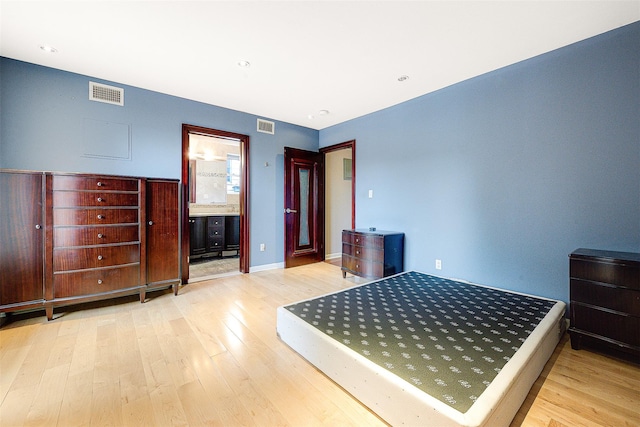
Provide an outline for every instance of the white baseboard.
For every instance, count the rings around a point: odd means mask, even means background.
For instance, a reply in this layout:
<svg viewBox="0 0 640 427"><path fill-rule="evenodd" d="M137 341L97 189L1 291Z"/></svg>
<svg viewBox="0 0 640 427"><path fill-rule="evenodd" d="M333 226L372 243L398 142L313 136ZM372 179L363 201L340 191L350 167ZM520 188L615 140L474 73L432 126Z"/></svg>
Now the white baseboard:
<svg viewBox="0 0 640 427"><path fill-rule="evenodd" d="M334 254L329 254L325 255L325 260L328 260L341 258L342 254L343 253L332 253Z"/></svg>
<svg viewBox="0 0 640 427"><path fill-rule="evenodd" d="M277 269L281 269L285 266L284 262L279 262L281 263L263 264L265 265L254 266L250 267L249 272L250 273L269 270Z"/></svg>

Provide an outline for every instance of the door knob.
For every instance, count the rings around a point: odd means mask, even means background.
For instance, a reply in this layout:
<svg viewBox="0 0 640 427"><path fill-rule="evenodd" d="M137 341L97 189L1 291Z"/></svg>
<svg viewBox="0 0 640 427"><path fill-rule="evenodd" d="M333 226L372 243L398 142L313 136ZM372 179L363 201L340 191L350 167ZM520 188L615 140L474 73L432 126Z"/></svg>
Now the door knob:
<svg viewBox="0 0 640 427"><path fill-rule="evenodd" d="M284 212L287 213L297 213L297 210L289 209L291 208L286 208Z"/></svg>

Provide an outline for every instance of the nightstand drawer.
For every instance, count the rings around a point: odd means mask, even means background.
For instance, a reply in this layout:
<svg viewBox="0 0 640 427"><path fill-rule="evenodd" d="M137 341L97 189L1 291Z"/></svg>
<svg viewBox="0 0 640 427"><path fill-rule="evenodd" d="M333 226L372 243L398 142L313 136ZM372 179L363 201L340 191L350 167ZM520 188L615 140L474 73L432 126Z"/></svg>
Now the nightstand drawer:
<svg viewBox="0 0 640 427"><path fill-rule="evenodd" d="M342 268L347 270L359 276L375 278L379 278L384 276L384 264L377 262L357 258L343 254L342 257Z"/></svg>
<svg viewBox="0 0 640 427"><path fill-rule="evenodd" d="M637 265L628 264L620 262L612 262L577 259L571 259L570 264L570 277L585 280L610 284L635 289L640 289L640 267Z"/></svg>
<svg viewBox="0 0 640 427"><path fill-rule="evenodd" d="M618 288L607 285L595 283L578 279L571 279L570 284L570 289L571 301L580 303L593 304L607 309L625 313L634 316L640 317L640 291L623 288Z"/></svg>
<svg viewBox="0 0 640 427"><path fill-rule="evenodd" d="M572 328L578 331L583 331L606 339L613 340L636 347L640 347L640 318L624 314L612 312L593 306L587 306L576 302L572 302L570 310L571 312Z"/></svg>
<svg viewBox="0 0 640 427"><path fill-rule="evenodd" d="M360 246L366 246L371 248L384 249L384 240L383 236L373 235L367 235L359 233L343 233L343 243Z"/></svg>
<svg viewBox="0 0 640 427"><path fill-rule="evenodd" d="M359 246L343 243L342 248L342 252L347 255L364 260L370 260L382 263L384 262L384 250L365 246Z"/></svg>

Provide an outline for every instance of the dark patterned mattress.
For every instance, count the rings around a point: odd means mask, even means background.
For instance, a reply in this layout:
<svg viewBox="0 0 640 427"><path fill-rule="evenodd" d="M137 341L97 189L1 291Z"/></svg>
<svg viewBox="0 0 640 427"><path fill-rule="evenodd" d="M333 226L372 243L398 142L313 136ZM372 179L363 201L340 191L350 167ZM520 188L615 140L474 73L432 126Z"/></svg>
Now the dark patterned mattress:
<svg viewBox="0 0 640 427"><path fill-rule="evenodd" d="M365 360L364 365L374 367L370 375L378 375L382 372L401 388L415 394L422 393L440 402L434 406L447 406L447 412L466 414L476 403L534 332L553 311L551 352L557 342L564 312L564 303L527 295L519 294L415 272L408 272L342 291L278 308L278 332L283 340L308 359L309 348L297 348L299 339L291 338L286 324L291 321L306 324L295 328L299 333L310 328L316 331L310 335L329 342L328 347L339 347L338 355ZM329 373L324 372L360 399L351 388ZM303 346L315 345L302 338ZM397 421L378 414L394 425ZM533 379L539 375L543 362ZM468 425L454 422L450 425Z"/></svg>

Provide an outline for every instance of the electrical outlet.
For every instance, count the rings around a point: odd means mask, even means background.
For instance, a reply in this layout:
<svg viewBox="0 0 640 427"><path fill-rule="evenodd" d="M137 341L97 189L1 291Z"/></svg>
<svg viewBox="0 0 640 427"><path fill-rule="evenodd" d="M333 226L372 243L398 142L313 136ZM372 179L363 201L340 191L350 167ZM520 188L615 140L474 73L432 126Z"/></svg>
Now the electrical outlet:
<svg viewBox="0 0 640 427"><path fill-rule="evenodd" d="M441 270L442 268L442 261L440 259L436 259L435 262L435 267L437 270Z"/></svg>
<svg viewBox="0 0 640 427"><path fill-rule="evenodd" d="M260 245L260 251L265 251L266 246L264 245L266 244L262 243Z"/></svg>
<svg viewBox="0 0 640 427"><path fill-rule="evenodd" d="M368 196L369 198L373 198L373 190L370 189L368 192Z"/></svg>

